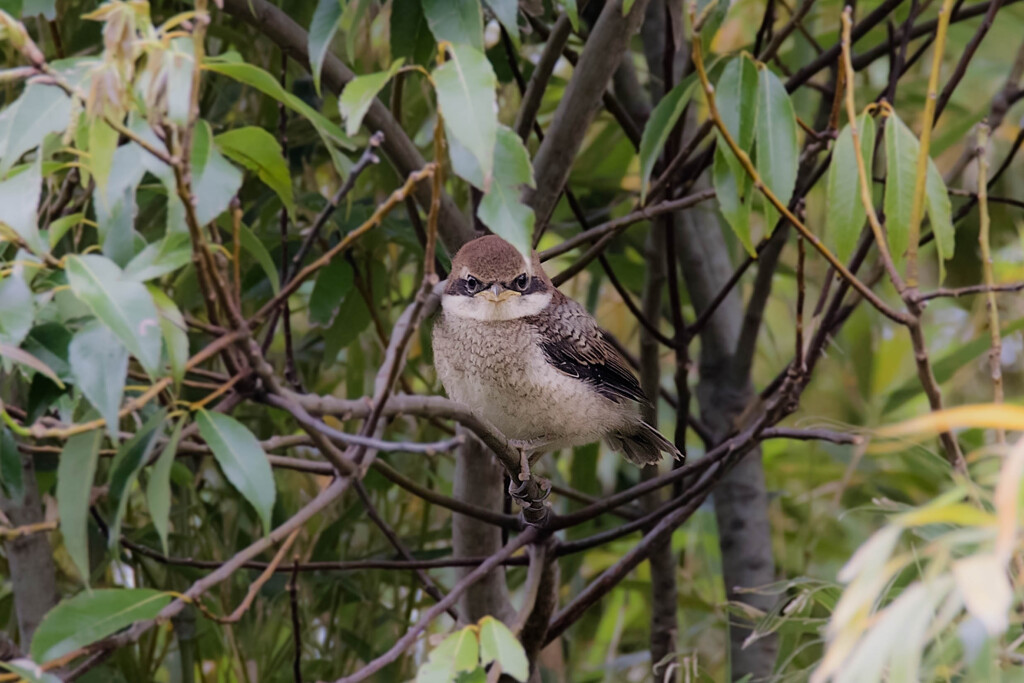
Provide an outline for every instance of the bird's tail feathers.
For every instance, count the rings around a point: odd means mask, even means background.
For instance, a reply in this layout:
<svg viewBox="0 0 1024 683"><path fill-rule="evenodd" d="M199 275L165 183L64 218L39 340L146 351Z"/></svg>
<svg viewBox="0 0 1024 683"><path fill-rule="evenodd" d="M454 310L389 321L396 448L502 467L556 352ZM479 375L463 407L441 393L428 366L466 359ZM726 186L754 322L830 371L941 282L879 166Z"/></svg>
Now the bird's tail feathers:
<svg viewBox="0 0 1024 683"><path fill-rule="evenodd" d="M632 431L618 431L609 436L607 440L612 449L623 453L628 460L636 465L641 466L658 463L662 458L662 453L668 453L678 460L685 461L685 453L681 452L655 428L641 420Z"/></svg>

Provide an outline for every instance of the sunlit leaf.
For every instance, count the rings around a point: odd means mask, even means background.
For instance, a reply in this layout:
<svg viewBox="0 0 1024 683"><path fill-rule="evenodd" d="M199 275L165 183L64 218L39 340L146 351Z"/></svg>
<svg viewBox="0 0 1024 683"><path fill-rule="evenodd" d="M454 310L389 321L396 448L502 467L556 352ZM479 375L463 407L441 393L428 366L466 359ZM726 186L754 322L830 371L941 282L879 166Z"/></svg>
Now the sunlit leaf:
<svg viewBox="0 0 1024 683"><path fill-rule="evenodd" d="M150 290L159 314L161 331L169 364L171 368L171 375L178 386L184 378L186 365L189 355L189 343L186 324L184 318L172 300L162 291L152 286Z"/></svg>
<svg viewBox="0 0 1024 683"><path fill-rule="evenodd" d="M106 428L112 439L117 439L118 417L128 365L129 352L110 328L95 320L77 332L68 347L69 361L75 384L106 421Z"/></svg>
<svg viewBox="0 0 1024 683"><path fill-rule="evenodd" d="M243 425L229 416L201 409L195 414L201 437L207 442L228 480L253 506L259 515L265 530L270 532L271 516L276 493L273 475L265 454L253 434Z"/></svg>
<svg viewBox="0 0 1024 683"><path fill-rule="evenodd" d="M242 173L225 158L217 148L211 148L204 169L193 185L196 202L196 212L199 223L204 225L210 222L227 209L232 198L236 195L242 184Z"/></svg>
<svg viewBox="0 0 1024 683"><path fill-rule="evenodd" d="M31 652L32 658L38 662L50 661L113 634L135 622L154 618L172 599L171 594L151 589L98 589L91 592L84 592L59 604L48 613L36 631L32 641Z"/></svg>
<svg viewBox="0 0 1024 683"><path fill-rule="evenodd" d="M131 353L136 357L151 376L155 376L159 370L161 347L161 336L158 317L151 295L141 283L125 279L120 269L112 262L102 256L90 255L68 257L66 268L71 289L120 340Z"/></svg>
<svg viewBox="0 0 1024 683"><path fill-rule="evenodd" d="M503 126L498 129L497 142L494 152L494 177L490 188L481 201L477 213L478 218L495 233L510 242L525 255L530 254L535 217L532 209L519 201L523 186L534 187L532 168L528 153L519 137L509 128Z"/></svg>
<svg viewBox="0 0 1024 683"><path fill-rule="evenodd" d="M997 636L1005 632L1009 624L1010 611L1014 603L1012 588L1007 577L1005 564L995 553L982 553L953 561L952 572L958 589L970 614L981 621L990 636Z"/></svg>
<svg viewBox="0 0 1024 683"><path fill-rule="evenodd" d="M799 151L796 119L792 103L784 85L769 68L763 66L760 70L758 83L756 133L756 168L761 179L775 195L781 204L787 205L792 197L796 181L799 162ZM777 219L777 211L765 201L766 234L771 234Z"/></svg>
<svg viewBox="0 0 1024 683"><path fill-rule="evenodd" d="M916 434L926 434L949 431L955 429L968 427L983 428L1000 428L1010 430L1024 430L1024 407L1004 404L976 404L949 408L932 412L892 425L880 428L877 432L882 437L895 437Z"/></svg>
<svg viewBox="0 0 1024 683"><path fill-rule="evenodd" d="M467 45L453 45L451 49L451 59L434 71L434 78L438 101L448 135L457 140L471 152L481 169L486 189L492 176L494 164L494 150L497 138L498 123L495 102L495 91L497 80L489 61L483 53Z"/></svg>
<svg viewBox="0 0 1024 683"><path fill-rule="evenodd" d="M25 88L21 96L0 112L0 178L4 177L15 163L28 151L40 145L47 134L64 131L70 122L71 100L63 90L53 85L38 83L30 83Z"/></svg>
<svg viewBox="0 0 1024 683"><path fill-rule="evenodd" d="M277 139L267 131L257 126L246 126L223 133L215 137L214 141L221 152L234 161L257 173L259 178L279 196L290 214L294 215L294 202L290 171Z"/></svg>
<svg viewBox="0 0 1024 683"><path fill-rule="evenodd" d="M12 347L18 347L28 334L32 326L35 314L35 306L31 290L22 275L19 268L0 280L0 343Z"/></svg>
<svg viewBox="0 0 1024 683"><path fill-rule="evenodd" d="M37 254L46 254L48 250L39 233L36 215L40 193L41 178L41 159L32 164L25 170L0 182L0 225L4 225L22 238L29 248Z"/></svg>
<svg viewBox="0 0 1024 683"><path fill-rule="evenodd" d="M460 672L472 671L477 668L480 661L479 655L480 651L476 631L471 627L466 627L448 636L435 648L429 653L428 660L420 669L417 675L416 683L438 683L455 681Z"/></svg>
<svg viewBox="0 0 1024 683"><path fill-rule="evenodd" d="M885 126L886 174L884 207L886 219L885 223L889 245L894 260L900 263L909 244L909 227L913 201L919 143L908 127L894 113L889 116Z"/></svg>
<svg viewBox="0 0 1024 683"><path fill-rule="evenodd" d="M506 30L515 45L519 46L520 36L518 22L518 0L485 0L487 5L492 11L497 19Z"/></svg>
<svg viewBox="0 0 1024 683"><path fill-rule="evenodd" d="M65 444L58 462L56 495L60 520L60 528L65 547L79 573L83 582L88 586L90 578L88 531L89 507L102 436L102 430L96 429L69 438Z"/></svg>
<svg viewBox="0 0 1024 683"><path fill-rule="evenodd" d="M112 168L119 135L117 131L112 128L101 118L97 118L90 124L88 137L89 151L89 166L98 189L101 193L105 191L107 182Z"/></svg>
<svg viewBox="0 0 1024 683"><path fill-rule="evenodd" d="M421 0L424 13L431 31L438 42L445 41L454 44L468 45L480 52L484 51L483 34L483 19L479 0Z"/></svg>
<svg viewBox="0 0 1024 683"><path fill-rule="evenodd" d="M504 623L492 617L488 616L480 620L480 655L482 663L486 665L491 662L497 662L501 667L503 672L519 681L525 682L529 676L529 663L520 642Z"/></svg>
<svg viewBox="0 0 1024 683"><path fill-rule="evenodd" d="M52 369L36 357L27 351L4 343L0 343L0 357L4 357L21 364L42 374L48 378L60 388L64 389L64 384ZM0 304L0 312L4 309Z"/></svg>
<svg viewBox="0 0 1024 683"><path fill-rule="evenodd" d="M826 187L827 207L825 231L837 257L845 263L852 254L867 216L866 210L860 198L859 174L851 129L848 124L841 131L833 148L833 157L829 167ZM860 137L861 154L871 183L870 176L873 166L875 129L873 121L869 115L865 114L857 119L857 126Z"/></svg>
<svg viewBox="0 0 1024 683"><path fill-rule="evenodd" d="M400 58L392 63L388 70L371 74L358 76L347 83L339 98L339 111L346 121L346 133L351 136L357 135L364 117L380 91L402 66L404 59Z"/></svg>

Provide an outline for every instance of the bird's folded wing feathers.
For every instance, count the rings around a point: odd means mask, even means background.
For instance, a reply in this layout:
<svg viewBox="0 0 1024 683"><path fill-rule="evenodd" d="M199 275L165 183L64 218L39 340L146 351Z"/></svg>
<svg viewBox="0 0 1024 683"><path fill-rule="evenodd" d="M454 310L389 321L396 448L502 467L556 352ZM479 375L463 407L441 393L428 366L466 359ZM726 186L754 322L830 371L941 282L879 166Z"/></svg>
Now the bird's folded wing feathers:
<svg viewBox="0 0 1024 683"><path fill-rule="evenodd" d="M627 366L626 362L608 340L587 311L578 303L556 291L546 313L532 317L531 321L541 337L541 346L549 363L565 375L577 378L591 385L602 395L618 403L623 399L646 403L647 399L636 378Z"/></svg>

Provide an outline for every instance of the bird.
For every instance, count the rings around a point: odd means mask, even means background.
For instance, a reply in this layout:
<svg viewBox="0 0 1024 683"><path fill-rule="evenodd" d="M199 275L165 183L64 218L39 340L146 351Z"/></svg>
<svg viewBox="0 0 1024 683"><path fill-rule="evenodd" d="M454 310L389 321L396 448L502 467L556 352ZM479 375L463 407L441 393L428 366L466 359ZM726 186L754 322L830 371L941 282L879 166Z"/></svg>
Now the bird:
<svg viewBox="0 0 1024 683"><path fill-rule="evenodd" d="M640 407L649 403L633 372L585 308L558 290L543 269L535 250L528 259L514 246L497 235L487 235L468 242L455 254L441 297L441 311L433 326L432 339L435 370L450 399L466 405L474 415L493 424L521 454L524 473L544 453L603 440L637 466L659 463L664 452L682 461L685 454L640 416Z"/></svg>

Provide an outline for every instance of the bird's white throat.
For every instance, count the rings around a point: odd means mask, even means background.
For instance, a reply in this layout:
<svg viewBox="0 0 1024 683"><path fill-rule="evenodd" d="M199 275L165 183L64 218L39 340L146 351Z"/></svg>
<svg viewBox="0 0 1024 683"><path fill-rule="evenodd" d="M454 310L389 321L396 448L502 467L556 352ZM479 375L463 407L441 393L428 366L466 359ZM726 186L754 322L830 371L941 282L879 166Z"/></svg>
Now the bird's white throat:
<svg viewBox="0 0 1024 683"><path fill-rule="evenodd" d="M551 293L534 293L515 297L499 302L494 302L478 297L446 294L442 296L442 306L445 313L456 317L488 322L506 321L536 315L548 306L551 300Z"/></svg>

